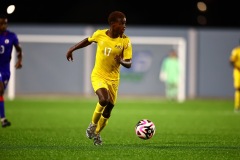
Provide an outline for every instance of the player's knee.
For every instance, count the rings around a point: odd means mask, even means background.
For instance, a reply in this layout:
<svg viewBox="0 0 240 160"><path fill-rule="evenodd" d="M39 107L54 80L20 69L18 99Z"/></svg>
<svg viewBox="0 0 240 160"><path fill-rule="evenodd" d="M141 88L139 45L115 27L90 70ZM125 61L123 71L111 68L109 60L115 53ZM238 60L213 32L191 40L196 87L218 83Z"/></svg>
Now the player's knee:
<svg viewBox="0 0 240 160"><path fill-rule="evenodd" d="M105 118L109 118L111 116L111 112L114 106L113 104L109 103L108 104L105 108L102 114L103 117Z"/></svg>
<svg viewBox="0 0 240 160"><path fill-rule="evenodd" d="M109 99L104 98L100 98L102 99L99 99L99 104L102 106L107 106L108 102L109 104Z"/></svg>
<svg viewBox="0 0 240 160"><path fill-rule="evenodd" d="M111 113L107 111L104 111L102 114L103 117L105 118L109 118L111 115Z"/></svg>

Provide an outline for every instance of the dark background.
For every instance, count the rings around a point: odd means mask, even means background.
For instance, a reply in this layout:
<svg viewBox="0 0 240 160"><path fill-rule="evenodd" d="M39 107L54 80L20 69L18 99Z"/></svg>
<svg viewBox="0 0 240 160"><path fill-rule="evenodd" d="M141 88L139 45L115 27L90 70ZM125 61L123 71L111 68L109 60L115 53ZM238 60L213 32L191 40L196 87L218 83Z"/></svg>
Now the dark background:
<svg viewBox="0 0 240 160"><path fill-rule="evenodd" d="M69 24L106 24L108 15L111 11L118 10L123 11L127 17L127 25L169 26L204 27L222 27L227 28L229 27L240 28L240 11L239 6L235 2L223 0L201 0L206 3L208 8L207 12L200 12L197 8L197 0L188 0L176 1L170 0L152 1L116 0L67 0L69 1L61 0L57 1L53 0L44 1L30 0L0 0L1 12L4 12L7 5L11 4L15 4L16 6L15 12L9 16L9 21L12 23L27 23ZM201 25L198 20L199 15L200 16L204 17L207 22Z"/></svg>

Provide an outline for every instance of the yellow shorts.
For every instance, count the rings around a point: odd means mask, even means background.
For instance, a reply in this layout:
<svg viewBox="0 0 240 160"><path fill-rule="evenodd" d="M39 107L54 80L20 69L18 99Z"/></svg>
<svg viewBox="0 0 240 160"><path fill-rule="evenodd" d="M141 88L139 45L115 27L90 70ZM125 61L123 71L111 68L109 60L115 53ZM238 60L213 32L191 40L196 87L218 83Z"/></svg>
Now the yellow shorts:
<svg viewBox="0 0 240 160"><path fill-rule="evenodd" d="M108 90L110 97L110 102L113 104L115 104L117 97L119 84L119 80L107 80L102 78L98 76L91 76L92 87L93 87L95 93L98 89L102 88L106 88Z"/></svg>
<svg viewBox="0 0 240 160"><path fill-rule="evenodd" d="M240 71L239 71L235 69L233 73L234 87L235 88L240 88Z"/></svg>

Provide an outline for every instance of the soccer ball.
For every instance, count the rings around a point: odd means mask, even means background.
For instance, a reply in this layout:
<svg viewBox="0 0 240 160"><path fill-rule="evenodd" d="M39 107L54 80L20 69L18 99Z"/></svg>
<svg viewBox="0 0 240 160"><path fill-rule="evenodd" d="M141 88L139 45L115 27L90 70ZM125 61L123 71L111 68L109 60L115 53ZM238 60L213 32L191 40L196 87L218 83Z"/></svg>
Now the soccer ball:
<svg viewBox="0 0 240 160"><path fill-rule="evenodd" d="M135 131L137 136L142 139L145 140L151 139L154 135L156 131L155 124L151 121L147 119L143 119L141 120L136 124Z"/></svg>

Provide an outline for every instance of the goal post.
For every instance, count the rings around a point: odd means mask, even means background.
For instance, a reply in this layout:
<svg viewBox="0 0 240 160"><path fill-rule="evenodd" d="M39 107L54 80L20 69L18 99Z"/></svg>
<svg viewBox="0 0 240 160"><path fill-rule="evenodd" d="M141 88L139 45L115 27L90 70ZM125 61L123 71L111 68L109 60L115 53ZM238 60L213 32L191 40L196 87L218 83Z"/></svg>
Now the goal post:
<svg viewBox="0 0 240 160"><path fill-rule="evenodd" d="M180 63L181 72L180 76L178 96L178 101L180 102L185 100L186 98L186 40L182 37L151 37L135 36L131 36L131 40L133 45L172 45L176 46L176 50L177 50ZM21 43L68 43L73 44L78 42L82 39L89 35L90 32L92 32L92 28L90 28L85 32L89 34L83 35L74 36L68 35L41 35L27 34L29 35L24 34L18 35L19 39ZM85 63L86 71L85 73L84 71L84 77L88 77L84 79L84 92L87 96L91 94L91 86L90 79L88 78L91 73L91 69L90 68L93 63L92 57L93 51L93 47L89 46L85 51L84 58L84 62L88 62L89 63ZM15 97L15 70L14 65L16 61L16 58L14 58L16 54L16 50L14 49L12 55L13 53L11 64L11 77L9 83L8 89L7 96L12 101Z"/></svg>

